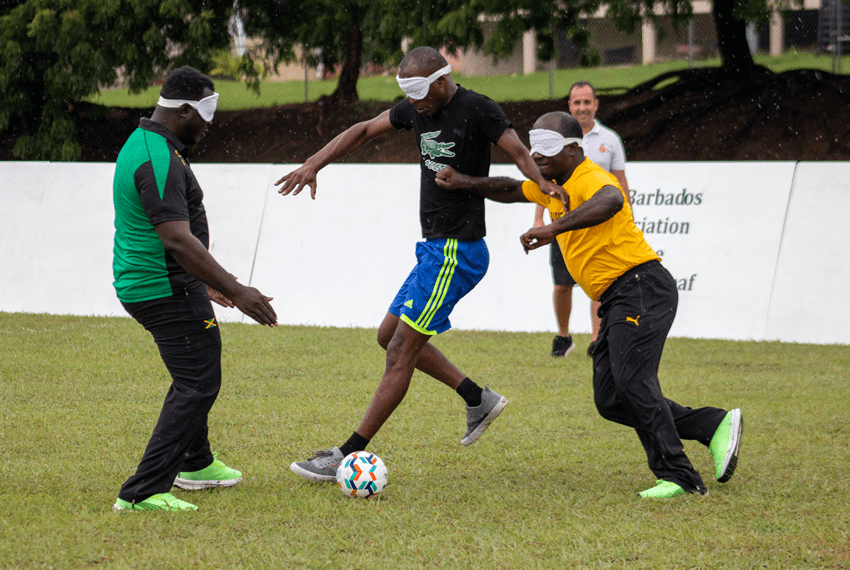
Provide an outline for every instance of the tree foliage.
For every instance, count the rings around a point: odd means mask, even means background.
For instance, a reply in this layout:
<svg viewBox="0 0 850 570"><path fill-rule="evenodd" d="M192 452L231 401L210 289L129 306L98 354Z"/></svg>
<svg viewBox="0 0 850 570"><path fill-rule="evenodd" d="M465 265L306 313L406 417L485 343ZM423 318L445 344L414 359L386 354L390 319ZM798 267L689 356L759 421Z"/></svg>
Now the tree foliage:
<svg viewBox="0 0 850 570"><path fill-rule="evenodd" d="M239 62L241 73L256 87L258 76L256 58L273 64L294 61L300 47L309 64L341 65L340 81L332 99L341 104L357 100L356 86L362 64L397 64L403 56L402 45L439 45L450 50L475 48L499 58L512 52L526 31L535 30L539 59L547 61L555 57L557 36L564 33L578 49L588 46L588 32L581 19L601 6L603 0L240 0L235 5L233 0L5 0L0 3L0 47L5 55L0 71L0 132L16 125L23 134L15 144L14 155L27 159L74 160L80 153L70 109L102 88L123 81L135 92L147 87L167 69L187 64L209 73L216 54L230 45L227 23L235 8L243 16L247 36L262 41ZM766 0L714 0L714 12L723 67L739 75L748 73L754 65L746 44L744 28L746 21L763 22L769 14ZM633 30L645 17L656 18L661 6L665 14L680 22L692 16L691 0L607 0L607 14L621 30Z"/></svg>
<svg viewBox="0 0 850 570"><path fill-rule="evenodd" d="M277 61L295 59L294 44L305 45L305 56L309 64L341 65L340 81L332 99L340 104L357 100L356 85L362 63L398 63L402 56L401 44L441 46L451 51L461 48L474 48L490 54L496 59L512 53L526 31L535 30L539 60L548 61L556 55L556 37L565 34L579 51L589 45L589 31L581 21L604 4L609 17L620 30L631 32L646 18L670 17L678 25L692 17L692 0L466 0L315 0L310 2L293 0L243 0L249 36L265 38L264 52ZM713 6L723 67L726 72L746 75L754 66L746 41L745 22L765 22L770 14L766 0L715 0ZM785 0L786 4L797 0Z"/></svg>
<svg viewBox="0 0 850 570"><path fill-rule="evenodd" d="M80 154L75 125L70 114L72 107L104 86L114 85L120 78L135 92L147 87L167 69L182 65L192 65L203 71L209 70L214 50L229 46L227 22L232 10L232 0L25 0L3 2L0 6L0 44L4 57L0 72L0 132L17 122L23 133L15 145L14 155L27 159L52 160L75 160Z"/></svg>
<svg viewBox="0 0 850 570"><path fill-rule="evenodd" d="M241 5L245 13L245 25L248 36L264 39L261 51L275 63L295 60L295 46L303 47L303 56L309 65L341 66L339 85L331 98L338 103L348 103L357 100L356 83L363 63L380 65L399 62L402 56L402 41L408 38L415 45L469 45L471 39L481 43L480 32L473 16L469 26L439 27L441 20L453 5L472 14L468 7L469 1L445 0L421 1L413 0L315 0L311 1L283 0L242 0Z"/></svg>
<svg viewBox="0 0 850 570"><path fill-rule="evenodd" d="M588 34L580 19L593 13L601 6L605 8L607 17L622 31L632 33L644 19L656 21L663 17L670 18L675 25L681 25L693 16L692 0L546 0L481 0L472 4L479 8L479 14L487 14L497 19L496 32L484 43L484 51L496 54L508 54L525 30L536 29L538 44L538 57L545 62L554 56L555 33L563 32L580 49L588 46ZM714 0L712 5L723 69L726 74L745 75L753 69L754 64L746 39L745 27L748 22L760 24L768 20L771 10L766 0ZM778 3L786 8L795 3L800 4L799 0L785 0Z"/></svg>

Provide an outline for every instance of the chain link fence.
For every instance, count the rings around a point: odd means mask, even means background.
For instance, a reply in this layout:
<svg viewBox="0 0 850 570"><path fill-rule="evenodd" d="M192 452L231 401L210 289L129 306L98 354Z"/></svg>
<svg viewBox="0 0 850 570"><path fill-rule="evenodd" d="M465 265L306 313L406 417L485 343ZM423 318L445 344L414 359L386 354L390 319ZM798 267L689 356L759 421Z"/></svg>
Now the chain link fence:
<svg viewBox="0 0 850 570"><path fill-rule="evenodd" d="M535 47L524 40L518 41L512 53L501 57L494 63L493 56L474 51L460 51L456 54L445 53L455 72L468 76L520 75L532 71L548 71L552 69L623 66L659 62L679 61L693 65L702 60L721 57L712 13L695 13L689 21L676 23L669 17L658 17L649 33L640 25L631 33L621 31L606 17L585 18L581 23L589 33L589 46L577 49L563 30L555 30L556 54L554 62L538 61L534 56ZM780 14L780 29L771 31L770 24L747 26L747 39L752 53L769 54L794 50L838 56L850 53L850 7L842 0L821 0L822 8L787 11ZM282 67L272 79L285 80L306 78L302 63ZM360 76L383 75L395 71L391 66L375 66L365 61ZM309 79L333 78L338 70L324 70L309 68ZM495 21L483 24L485 37L495 32ZM841 73L839 57L838 68L832 71ZM778 45L771 46L771 35L774 40ZM645 45L648 37L652 45Z"/></svg>
<svg viewBox="0 0 850 570"><path fill-rule="evenodd" d="M582 50L576 48L562 30L556 32L556 43L558 54L556 66L561 69L585 66L606 66L635 64L644 62L644 45L641 27L630 33L619 31L610 20L603 18L591 18L582 22L590 34L589 46ZM693 58L700 59L717 56L717 42L713 20L710 14L697 14L688 22L682 22L675 24L671 18L660 18L656 21L654 53L653 62Z"/></svg>
<svg viewBox="0 0 850 570"><path fill-rule="evenodd" d="M548 71L551 65L558 69L585 67L628 65L666 61L697 62L704 59L720 57L714 20L712 13L697 13L690 20L676 24L668 17L657 18L654 28L654 43L651 47L644 44L646 35L639 24L634 32L628 33L618 30L609 19L602 17L586 18L581 23L590 34L588 48L578 49L563 30L555 30L557 55L554 62L537 61L532 69L536 71ZM815 53L832 53L838 47L844 55L850 53L850 7L842 0L822 0L822 8L788 11L781 13L781 44L774 47L774 51L805 50ZM529 72L528 63L524 64L523 44L519 41L514 53L494 64L490 56L468 52L460 54L454 67L463 74L478 76ZM747 27L747 39L752 53L771 53L771 31L768 23L758 26L754 24ZM835 37L843 38L837 43Z"/></svg>

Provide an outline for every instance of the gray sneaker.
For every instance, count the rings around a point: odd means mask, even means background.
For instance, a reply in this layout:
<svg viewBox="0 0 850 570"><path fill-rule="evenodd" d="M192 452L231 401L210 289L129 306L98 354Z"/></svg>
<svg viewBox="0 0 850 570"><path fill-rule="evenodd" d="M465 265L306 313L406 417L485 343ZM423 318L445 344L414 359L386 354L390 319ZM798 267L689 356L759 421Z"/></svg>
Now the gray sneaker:
<svg viewBox="0 0 850 570"><path fill-rule="evenodd" d="M291 471L311 481L320 482L336 481L336 475L337 469L344 458L338 447L334 447L331 451L326 449L315 452L314 456L304 462L293 462L290 466Z"/></svg>
<svg viewBox="0 0 850 570"><path fill-rule="evenodd" d="M461 442L465 447L476 441L483 433L492 422L501 412L508 403L507 399L485 386L482 392L481 401L480 405L475 407L466 406L468 429Z"/></svg>

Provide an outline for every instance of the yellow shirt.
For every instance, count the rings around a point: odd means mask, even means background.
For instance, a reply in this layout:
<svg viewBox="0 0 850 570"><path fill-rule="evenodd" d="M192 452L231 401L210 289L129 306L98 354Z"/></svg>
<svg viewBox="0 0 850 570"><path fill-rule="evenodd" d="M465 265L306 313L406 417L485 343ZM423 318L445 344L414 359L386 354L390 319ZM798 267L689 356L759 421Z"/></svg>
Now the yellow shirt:
<svg viewBox="0 0 850 570"><path fill-rule="evenodd" d="M605 185L615 186L623 193L624 201L623 208L607 221L592 227L560 233L556 238L571 275L591 299L598 300L608 287L620 276L633 267L652 260L660 260L644 238L643 234L633 221L632 212L625 195L616 178L586 157L563 185L570 201L570 211L574 210L590 198ZM543 193L538 185L531 181L525 181L521 189L528 200L546 207L553 221L564 215L562 202Z"/></svg>

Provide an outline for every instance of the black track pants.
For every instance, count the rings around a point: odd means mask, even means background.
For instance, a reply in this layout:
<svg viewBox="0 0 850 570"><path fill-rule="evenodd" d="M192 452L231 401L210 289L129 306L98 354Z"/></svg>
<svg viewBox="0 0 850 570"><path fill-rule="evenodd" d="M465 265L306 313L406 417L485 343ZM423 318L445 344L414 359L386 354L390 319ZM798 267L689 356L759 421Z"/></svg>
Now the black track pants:
<svg viewBox="0 0 850 570"><path fill-rule="evenodd" d="M658 377L658 370L666 338L676 314L678 297L675 280L659 262L653 261L634 267L614 282L602 296L599 313L602 320L594 356L593 388L596 407L604 419L634 428L645 450L650 468L657 478L677 483L687 491L704 490L703 481L684 452L681 439L695 440L707 446L726 413L723 409L709 407L692 410L663 397Z"/></svg>
<svg viewBox="0 0 850 570"><path fill-rule="evenodd" d="M159 349L163 361L172 377L172 383L168 391L157 422L136 473L125 482L119 493L119 498L131 502L140 502L155 494L169 491L177 474L182 471L195 471L207 467L213 460L208 439L207 416L217 397L221 384L221 339L218 324L204 286L200 285L189 289L185 294L149 301L124 305L128 312L151 333Z"/></svg>

